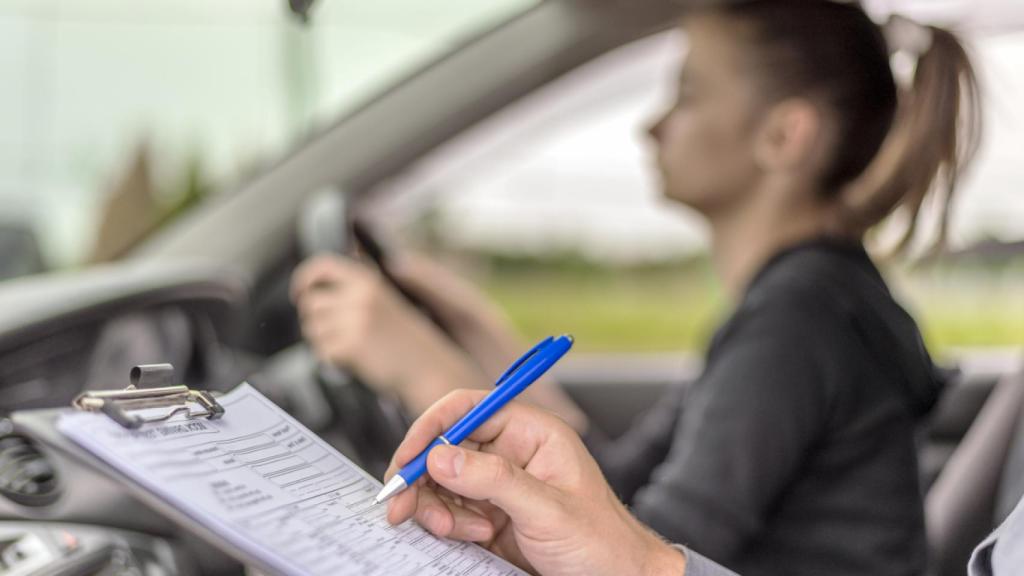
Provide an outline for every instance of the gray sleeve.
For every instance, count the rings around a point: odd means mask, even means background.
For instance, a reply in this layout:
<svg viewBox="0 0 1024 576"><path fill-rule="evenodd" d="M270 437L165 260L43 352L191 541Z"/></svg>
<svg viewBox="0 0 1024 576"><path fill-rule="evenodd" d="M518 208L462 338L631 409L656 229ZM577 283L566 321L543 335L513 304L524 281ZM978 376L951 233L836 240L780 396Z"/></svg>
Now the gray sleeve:
<svg viewBox="0 0 1024 576"><path fill-rule="evenodd" d="M738 576L737 574L719 565L680 545L672 546L681 551L686 558L685 576Z"/></svg>
<svg viewBox="0 0 1024 576"><path fill-rule="evenodd" d="M968 565L968 576L993 576L991 558L992 548L996 540L996 533L993 533L974 549Z"/></svg>
<svg viewBox="0 0 1024 576"><path fill-rule="evenodd" d="M1024 565L1024 500L1021 500L1007 519L987 538L975 549L969 564L968 571L970 576L1008 576L1019 573L1020 567Z"/></svg>

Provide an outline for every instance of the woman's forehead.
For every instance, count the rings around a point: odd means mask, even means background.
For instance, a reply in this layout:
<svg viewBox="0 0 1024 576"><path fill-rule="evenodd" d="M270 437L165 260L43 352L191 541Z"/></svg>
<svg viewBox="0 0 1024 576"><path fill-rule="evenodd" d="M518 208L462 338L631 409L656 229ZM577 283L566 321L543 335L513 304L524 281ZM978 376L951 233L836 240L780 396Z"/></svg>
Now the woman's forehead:
<svg viewBox="0 0 1024 576"><path fill-rule="evenodd" d="M764 67L771 59L764 59L763 48L758 46L758 35L749 23L713 11L686 18L681 27L685 41L685 47L680 76L688 81L697 83L718 81L743 83L752 81L757 82L764 72Z"/></svg>
<svg viewBox="0 0 1024 576"><path fill-rule="evenodd" d="M685 27L686 35L685 51L680 71L680 81L699 82L720 77L733 75L741 71L742 49L735 35L735 31L730 32L723 28L713 29L700 23Z"/></svg>

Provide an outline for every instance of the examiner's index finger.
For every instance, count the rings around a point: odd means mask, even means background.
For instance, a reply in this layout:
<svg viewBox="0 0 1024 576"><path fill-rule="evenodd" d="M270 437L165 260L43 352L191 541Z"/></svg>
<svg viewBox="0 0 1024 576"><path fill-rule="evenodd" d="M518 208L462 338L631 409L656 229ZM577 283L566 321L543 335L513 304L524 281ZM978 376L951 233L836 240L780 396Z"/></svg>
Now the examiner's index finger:
<svg viewBox="0 0 1024 576"><path fill-rule="evenodd" d="M427 446L464 416L488 394L488 390L458 390L450 393L427 409L412 425L394 455L392 462L400 468L412 460ZM526 408L512 402L492 416L469 437L473 441L482 443L491 441L498 436L516 412Z"/></svg>
<svg viewBox="0 0 1024 576"><path fill-rule="evenodd" d="M455 390L433 404L413 422L406 435L394 454L393 462L399 466L405 465L417 456L424 448L467 413L488 393L483 390Z"/></svg>

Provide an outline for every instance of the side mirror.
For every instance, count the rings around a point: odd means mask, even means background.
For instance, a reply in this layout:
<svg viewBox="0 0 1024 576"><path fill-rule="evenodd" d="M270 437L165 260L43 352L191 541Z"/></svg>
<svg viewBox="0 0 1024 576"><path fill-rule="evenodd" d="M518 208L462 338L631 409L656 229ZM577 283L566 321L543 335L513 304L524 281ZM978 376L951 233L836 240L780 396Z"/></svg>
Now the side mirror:
<svg viewBox="0 0 1024 576"><path fill-rule="evenodd" d="M35 232L27 223L0 221L0 281L22 276L45 272L46 268Z"/></svg>

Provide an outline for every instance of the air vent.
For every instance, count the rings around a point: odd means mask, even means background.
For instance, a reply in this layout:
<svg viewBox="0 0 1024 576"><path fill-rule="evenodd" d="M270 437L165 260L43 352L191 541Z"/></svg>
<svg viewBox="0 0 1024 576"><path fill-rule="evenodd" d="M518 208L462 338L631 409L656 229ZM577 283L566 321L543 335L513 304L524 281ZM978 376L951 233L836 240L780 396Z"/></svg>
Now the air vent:
<svg viewBox="0 0 1024 576"><path fill-rule="evenodd" d="M36 507L53 503L59 496L57 477L54 468L27 438L16 434L9 433L0 435L0 495L20 505Z"/></svg>

